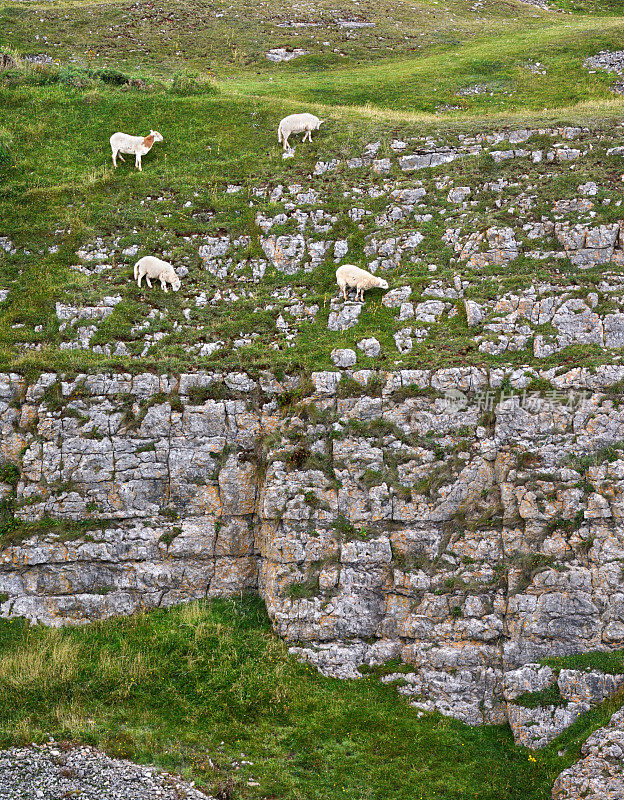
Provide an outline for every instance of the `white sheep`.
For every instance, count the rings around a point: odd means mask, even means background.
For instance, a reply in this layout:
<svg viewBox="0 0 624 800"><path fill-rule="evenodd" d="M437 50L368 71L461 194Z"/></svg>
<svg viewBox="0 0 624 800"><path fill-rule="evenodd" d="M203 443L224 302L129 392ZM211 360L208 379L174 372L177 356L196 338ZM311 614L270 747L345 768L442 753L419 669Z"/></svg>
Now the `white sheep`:
<svg viewBox="0 0 624 800"><path fill-rule="evenodd" d="M282 119L278 127L278 142L283 144L283 150L289 149L288 141L289 135L304 132L303 142L305 142L307 137L311 143L311 131L319 129L320 125L325 122L314 115L307 113L293 114Z"/></svg>
<svg viewBox="0 0 624 800"><path fill-rule="evenodd" d="M144 137L138 136L133 136L120 132L114 133L110 138L110 143L112 151L112 158L115 169L117 165L116 159L119 154L120 160L125 161L121 153L130 154L135 154L135 167L142 172L141 160L142 156L148 153L155 142L163 141L162 135L157 131L151 130L149 135Z"/></svg>
<svg viewBox="0 0 624 800"><path fill-rule="evenodd" d="M356 288L356 302L360 296L363 303L364 291L375 288L385 289L389 288L388 282L381 278L377 277L369 272L354 265L347 264L339 267L336 273L336 277L337 283L343 294L344 301L347 301L347 288Z"/></svg>
<svg viewBox="0 0 624 800"><path fill-rule="evenodd" d="M134 267L134 277L137 281L137 284L140 289L142 279L145 275L148 287L152 288L152 284L150 279L160 280L161 286L165 293L168 293L167 286L168 283L172 285L173 291L179 291L181 284L180 279L175 272L174 268L171 264L156 257L150 256L146 256L137 261Z"/></svg>

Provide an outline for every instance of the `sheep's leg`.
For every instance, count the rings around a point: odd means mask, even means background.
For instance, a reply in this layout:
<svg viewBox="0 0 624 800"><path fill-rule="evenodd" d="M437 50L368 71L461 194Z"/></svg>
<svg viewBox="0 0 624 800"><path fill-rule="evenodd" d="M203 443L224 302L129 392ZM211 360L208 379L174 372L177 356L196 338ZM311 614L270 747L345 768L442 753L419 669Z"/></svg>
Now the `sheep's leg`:
<svg viewBox="0 0 624 800"><path fill-rule="evenodd" d="M289 148L288 142L288 138L290 134L288 134L284 136L283 141L283 148L284 150L288 150Z"/></svg>
<svg viewBox="0 0 624 800"><path fill-rule="evenodd" d="M140 171L142 171L141 158L141 157L138 153L136 156L135 163L135 167Z"/></svg>
<svg viewBox="0 0 624 800"><path fill-rule="evenodd" d="M117 153L113 148L112 153L112 159L114 167L115 169L117 165L116 160Z"/></svg>
<svg viewBox="0 0 624 800"><path fill-rule="evenodd" d="M168 293L167 284L166 280L165 280L161 278L160 283L161 281L161 286L162 290L166 293Z"/></svg>
<svg viewBox="0 0 624 800"><path fill-rule="evenodd" d="M146 275L146 281L150 289L152 288L152 284L149 275Z"/></svg>
<svg viewBox="0 0 624 800"><path fill-rule="evenodd" d="M343 290L343 297L344 301L347 301L347 288L346 284L342 286Z"/></svg>
<svg viewBox="0 0 624 800"><path fill-rule="evenodd" d="M125 162L125 158L124 160L123 156L120 151L117 154L119 158L120 158L122 162Z"/></svg>
<svg viewBox="0 0 624 800"><path fill-rule="evenodd" d="M140 271L138 276L137 283L137 284L140 289L141 286L142 279L143 277L143 273L141 272Z"/></svg>

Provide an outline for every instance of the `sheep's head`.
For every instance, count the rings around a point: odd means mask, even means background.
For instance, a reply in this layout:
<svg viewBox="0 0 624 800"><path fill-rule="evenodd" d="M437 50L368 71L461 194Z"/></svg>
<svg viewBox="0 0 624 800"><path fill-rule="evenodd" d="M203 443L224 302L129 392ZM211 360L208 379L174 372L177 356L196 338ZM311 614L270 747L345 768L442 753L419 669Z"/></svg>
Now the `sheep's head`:
<svg viewBox="0 0 624 800"><path fill-rule="evenodd" d="M389 286L388 282L384 279L378 278L378 287L385 290L389 288Z"/></svg>
<svg viewBox="0 0 624 800"><path fill-rule="evenodd" d="M157 131L151 130L150 133L154 138L154 141L157 142L163 141L163 136Z"/></svg>
<svg viewBox="0 0 624 800"><path fill-rule="evenodd" d="M176 275L173 280L171 285L174 292L176 292L180 289L181 285L181 281L179 277Z"/></svg>
<svg viewBox="0 0 624 800"><path fill-rule="evenodd" d="M324 120L319 120L317 125L316 128L318 130L322 124L326 122L326 120L322 119Z"/></svg>

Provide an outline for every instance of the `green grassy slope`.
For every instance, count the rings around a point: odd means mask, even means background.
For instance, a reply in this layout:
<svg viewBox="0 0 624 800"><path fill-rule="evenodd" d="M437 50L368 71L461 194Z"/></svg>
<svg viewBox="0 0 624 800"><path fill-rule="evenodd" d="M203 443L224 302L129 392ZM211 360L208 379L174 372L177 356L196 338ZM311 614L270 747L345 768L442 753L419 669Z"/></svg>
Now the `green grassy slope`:
<svg viewBox="0 0 624 800"><path fill-rule="evenodd" d="M375 334L384 352L375 362L359 355L358 367L528 364L527 350L489 357L477 349L462 305L402 359L394 345L395 315L371 292L357 326L339 335L326 330L330 299L336 295L333 252L313 271L289 277L270 267L259 284L211 275L201 265L197 248L207 235L249 236L239 263L263 257L256 213L275 217L284 207L253 189L280 186L318 189L326 212L339 218L330 237L348 240L350 261L366 264L364 248L389 200L355 194L353 189L425 186L427 220L404 220L386 235L418 229L425 236L415 261L405 259L390 278L392 285L410 285L416 303L433 278L450 285L458 271L469 284L465 295L480 302L543 281L571 285L583 297L601 282L603 268L580 271L563 261L517 259L512 269L472 270L451 260L454 252L440 241L445 226L462 226L464 210L447 202L448 187L508 181L500 194L485 189L470 212L479 228L512 224L526 184L531 184L532 216L552 218L554 201L574 197L581 181L599 183L592 226L620 219L622 160L604 152L621 141L622 98L609 91L616 76L585 71L582 61L603 48L621 48L623 3L610 0L555 0L563 14L503 0L469 0L349 3L327 0L293 11L273 2L100 2L0 3L0 45L22 53L48 52L60 63L50 71L24 67L0 74L0 236L9 238L17 252L0 251L0 288L10 292L0 307L0 368L33 374L43 369L82 370L317 369L331 366L330 351ZM276 800L425 800L547 800L555 775L574 761L588 732L605 723L621 697L588 714L546 750L532 755L514 746L508 728L470 729L452 720L418 713L373 677L354 682L331 681L294 662L271 632L258 600L193 605L77 629L53 631L0 621L0 746L54 736L92 742L117 755L158 763L215 788L233 783L237 798ZM412 175L399 172L391 145L394 138L433 136L439 144L459 145L459 135L515 126L564 123L599 126L601 139L574 166L502 162L483 155ZM91 347L124 340L132 356L60 348L70 340L60 328L54 303L89 306L112 294L122 298L91 341ZM179 294L139 291L131 280L132 262L148 252L163 253L189 270ZM330 119L322 133L285 162L276 141L276 121L303 106ZM128 162L112 172L107 139L114 130L147 131L154 126L166 137L145 159L141 175ZM284 297L289 290L319 308L317 322L303 325L292 347L275 340L276 321L292 301ZM344 163L378 140L378 157L394 157L389 176L347 170ZM111 270L103 275L75 271L78 249L99 242L108 249ZM613 355L587 345L568 349L539 365L610 362ZM264 52L279 46L304 48L311 53L286 64L270 65ZM84 69L120 69L136 79L130 86L111 86ZM198 294L237 293L237 302L195 307ZM215 340L228 345L211 357L198 357L192 346ZM315 162L340 158L339 169L312 180ZM166 335L141 358L145 331ZM358 30L340 27L340 18L376 23ZM359 226L346 213L356 204L368 212ZM483 83L485 93L463 96L457 91ZM557 138L542 136L530 146L550 148ZM295 233L292 218L271 233ZM258 334L259 338L237 350L234 340ZM131 244L142 248L133 258L121 253ZM540 61L546 74L527 68Z"/></svg>
<svg viewBox="0 0 624 800"><path fill-rule="evenodd" d="M265 77L241 79L232 85L247 93L282 95L286 92L300 101L361 106L365 105L405 111L432 113L446 104L455 105L457 118L466 112L480 115L506 111L537 111L568 107L594 99L612 98L609 88L616 76L603 72L591 73L583 67L583 59L604 49L619 49L624 38L624 21L622 17L583 17L546 22L542 25L523 32L500 30L495 34L442 49L419 58L398 58L384 63L344 67L311 74L293 68L269 79ZM480 83L487 89L485 93L470 97L457 96L457 91ZM531 61L540 62L545 73L532 73L526 66Z"/></svg>
<svg viewBox="0 0 624 800"><path fill-rule="evenodd" d="M390 282L409 282L416 300L433 277L449 283L459 268L441 241L441 221L461 225L462 211L451 206L436 181L445 176L456 185L474 186L501 178L511 183L501 196L507 205L519 194L516 165L472 158L418 174L401 174L395 163L388 178L346 170L344 160L360 155L368 143L380 141L379 157L391 155L391 140L430 134L440 143L457 144L459 133L496 129L506 124L584 123L603 127L606 142L586 156L575 174L543 164L528 168L529 180L539 185L535 214L553 215L553 201L572 195L581 180L598 180L602 188L593 224L616 220L622 165L603 151L620 142L620 132L612 122L621 116L624 100L610 90L616 75L585 70L583 60L600 49L620 47L624 31L618 3L583 3L578 13L562 13L499 0L361 4L322 2L292 12L275 3L155 2L143 7L125 2L56 1L30 4L0 3L0 44L22 53L45 51L59 61L60 67L10 70L0 74L0 233L16 245L17 253L0 252L2 287L11 293L0 307L0 369L38 370L240 368L330 366L330 351L371 335L379 336L385 356L364 366L497 365L500 360L477 351L462 313L430 329L430 336L401 360L392 338L398 323L373 292L356 328L338 335L327 331L328 304L335 294L334 261L330 252L315 271L287 277L270 266L261 282L243 292L236 276L215 277L203 270L197 250L206 235L248 236L249 244L235 256L238 260L264 258L256 215L276 216L282 205L252 194L258 187L314 186L327 213L339 218L329 237L348 240L350 261L366 264L364 246L378 231L374 217L385 209L388 201L358 197L357 204L369 214L357 225L348 218L356 187L411 186L416 178L424 181L431 221L395 225L399 232L416 228L425 235L417 263L405 259ZM473 300L528 287L536 280L567 280L586 293L600 277L600 270L577 271L567 264L524 260L511 271L464 274ZM61 332L54 304L95 305L104 295L123 298L90 343L95 347L125 341L130 357L66 349L70 336ZM133 259L120 251L137 243L140 253L159 252L190 269L179 295L139 292L130 282ZM166 135L145 160L146 172L137 175L127 163L113 173L107 139L115 129L147 130L154 126ZM298 146L296 159L282 161L274 130L280 117L304 106L329 120L312 145ZM289 286L308 304L320 309L315 323L302 325L293 344L275 340L276 322L289 303L282 295ZM77 250L100 239L111 253L112 269L103 276L76 272ZM470 224L482 229L510 224L508 208L493 206L494 196L482 191ZM269 64L264 53L276 46L301 47L311 54L284 64ZM237 294L236 315L226 302L196 310L195 300L202 290L210 297L218 290ZM122 70L136 79L130 86L112 86L84 68ZM574 348L555 362L610 358L597 350ZM316 160L342 159L337 171L311 179ZM213 340L225 344L214 356L200 358L192 348ZM144 323L150 334L165 335L143 356ZM339 20L374 21L374 27L343 28ZM528 363L523 351L505 354L504 363ZM270 233L295 233L292 218ZM227 194L230 183L241 187L239 193ZM479 94L459 93L479 85Z"/></svg>
<svg viewBox="0 0 624 800"><path fill-rule="evenodd" d="M11 292L0 308L0 368L25 371L118 369L134 371L152 368L177 371L205 365L226 368L302 367L316 369L332 365L329 356L333 347L352 346L365 335L379 336L385 356L369 364L388 368L471 364L527 363L527 351L489 357L478 350L462 313L430 328L430 336L400 360L392 336L398 325L394 312L382 305L380 293L371 293L357 326L340 334L326 330L331 298L336 294L332 251L315 270L288 277L270 265L261 282L244 286L235 274L217 278L205 270L197 253L203 237L223 233L249 236L248 244L235 255L248 275L247 259L264 258L256 214L275 216L283 206L252 194L255 187L313 187L321 193L323 209L339 218L330 236L349 241L349 261L366 264L365 244L377 232L376 215L387 209L388 198L353 197L352 186L412 186L416 177L427 188L426 209L434 217L415 226L408 218L394 228L399 232L417 229L424 235L416 263L406 259L389 277L392 285L411 284L415 300L434 278L451 283L459 268L470 285L467 295L477 300L528 287L536 280L564 281L586 294L600 280L603 269L579 270L564 262L519 260L512 270L471 270L450 260L454 253L442 243L443 226L462 224L463 210L447 201L448 189L436 184L445 174L456 185L474 186L501 178L511 183L502 196L509 206L522 192L515 162L493 163L488 157L467 159L416 175L400 172L389 144L393 138L432 134L453 145L461 132L499 128L503 122L476 117L447 124L428 116L413 120L340 108L333 110L326 128L310 145L298 145L296 158L283 162L275 134L275 121L297 106L288 97L262 98L225 93L176 94L166 87L128 91L86 78L78 89L70 82L36 86L44 73L6 73L0 91L6 145L0 189L1 234L17 244L15 255L0 250L2 286ZM552 215L554 200L573 196L578 184L591 178L602 186L592 224L619 219L621 158L604 154L607 147L620 143L620 131L607 115L617 116L623 104L618 100L590 105L584 120L602 126L604 140L585 155L575 171L547 164L523 165L535 190L533 216ZM85 349L60 349L69 334L61 332L55 302L90 306L105 296L121 296L121 301L91 341L92 346L125 340L131 356L108 356ZM190 269L178 294L138 290L131 279L134 260L148 252L163 253ZM165 132L167 138L144 159L145 171L138 174L128 162L112 170L107 139L114 128L148 130L153 126ZM276 319L291 302L278 296L289 287L319 309L316 322L302 324L297 339L288 344L277 336ZM395 160L390 177L349 170L344 163L374 141L381 141L379 156L392 155ZM101 239L110 251L111 270L103 275L73 271L79 249ZM508 206L496 207L494 194L484 192L472 212L479 227L510 224ZM570 352L554 357L553 363L608 361L613 356L600 350L571 348ZM201 309L194 304L202 290L210 297L218 290L236 293L236 315L225 301ZM223 341L226 346L210 357L200 357L190 347L203 341ZM342 159L338 170L311 180L316 160ZM557 109L541 117L572 122L584 119L578 111ZM146 322L152 331L167 335L142 357ZM356 204L370 212L360 224L350 221L347 212ZM292 220L271 230L275 235L297 232ZM257 334L258 340L232 350L232 341ZM136 257L124 256L121 251L132 243L141 246ZM226 192L231 183L242 188L234 194ZM546 137L540 147L557 140Z"/></svg>
<svg viewBox="0 0 624 800"><path fill-rule="evenodd" d="M48 736L95 743L114 755L151 762L182 773L214 791L230 784L233 798L278 798L282 800L387 800L547 800L554 777L578 756L578 747L591 728L605 723L611 706L597 710L544 751L534 754L514 746L509 730L499 727L472 728L436 714L420 716L388 686L372 675L354 682L323 678L311 667L297 664L271 631L260 600L247 599L196 604L75 629L49 630L0 620L0 745L43 740ZM564 746L565 757L556 754Z"/></svg>
<svg viewBox="0 0 624 800"><path fill-rule="evenodd" d="M539 26L548 14L531 6L497 0L446 0L387 0L352 3L348 0L318 0L312 4L291 8L274 0L258 3L248 0L237 0L236 5L215 0L156 0L147 4L75 0L55 0L39 3L20 4L0 2L0 44L9 43L27 53L43 49L61 61L75 59L80 63L146 69L152 74L165 75L180 69L214 69L219 78L245 73L255 75L259 70L268 75L278 75L285 69L312 72L346 63L367 63L401 54L420 54L432 49L443 49L478 36ZM309 56L287 64L272 65L265 57L266 50L279 47L296 47L309 51ZM365 28L347 28L344 22L369 22Z"/></svg>

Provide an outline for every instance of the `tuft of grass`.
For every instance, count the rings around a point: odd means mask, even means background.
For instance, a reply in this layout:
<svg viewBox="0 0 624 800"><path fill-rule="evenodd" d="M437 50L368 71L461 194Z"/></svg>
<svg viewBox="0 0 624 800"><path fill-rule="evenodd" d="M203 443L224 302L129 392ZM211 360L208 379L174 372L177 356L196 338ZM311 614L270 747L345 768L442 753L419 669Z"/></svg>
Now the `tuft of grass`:
<svg viewBox="0 0 624 800"><path fill-rule="evenodd" d="M0 552L11 546L19 545L23 542L36 537L53 537L59 541L70 541L80 539L88 535L90 531L103 529L113 524L113 520L102 519L77 521L54 518L43 518L39 520L25 522L17 520L13 515L14 509L14 503L5 511L0 502Z"/></svg>
<svg viewBox="0 0 624 800"><path fill-rule="evenodd" d="M616 650L611 652L597 651L592 651L573 655L548 658L542 660L539 662L546 665L556 670L565 669L571 669L590 672L594 670L609 674L624 674L624 650Z"/></svg>
<svg viewBox="0 0 624 800"><path fill-rule="evenodd" d="M553 706L557 707L566 705L567 701L562 697L557 682L553 682L555 683L539 692L526 692L514 700L514 704L527 708L535 708L549 706Z"/></svg>
<svg viewBox="0 0 624 800"><path fill-rule="evenodd" d="M195 94L214 95L218 93L218 89L216 81L209 75L205 75L198 72L179 72L174 74L171 86L171 93L179 95L188 95Z"/></svg>
<svg viewBox="0 0 624 800"><path fill-rule="evenodd" d="M159 541L164 543L168 549L172 543L178 536L182 534L182 528L178 526L173 526L171 529L166 531L160 536Z"/></svg>
<svg viewBox="0 0 624 800"><path fill-rule="evenodd" d="M312 569L310 573L304 580L293 583L289 585L286 591L286 596L292 599L309 599L319 594L319 575L317 570Z"/></svg>
<svg viewBox="0 0 624 800"><path fill-rule="evenodd" d="M579 456L568 456L564 461L565 464L579 471L583 472L592 467L607 463L611 463L621 458L624 450L624 443L620 442L615 442L596 450Z"/></svg>
<svg viewBox="0 0 624 800"><path fill-rule="evenodd" d="M8 462L0 465L0 483L6 483L14 487L16 487L19 481L20 475L20 471L17 465Z"/></svg>
<svg viewBox="0 0 624 800"><path fill-rule="evenodd" d="M520 571L517 582L517 591L522 592L529 586L536 575L552 566L554 562L554 558L540 553L515 553L509 560L511 565Z"/></svg>
<svg viewBox="0 0 624 800"><path fill-rule="evenodd" d="M13 138L10 132L4 127L0 125L0 172L8 169L13 164Z"/></svg>

